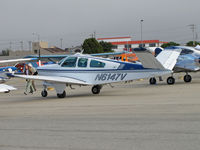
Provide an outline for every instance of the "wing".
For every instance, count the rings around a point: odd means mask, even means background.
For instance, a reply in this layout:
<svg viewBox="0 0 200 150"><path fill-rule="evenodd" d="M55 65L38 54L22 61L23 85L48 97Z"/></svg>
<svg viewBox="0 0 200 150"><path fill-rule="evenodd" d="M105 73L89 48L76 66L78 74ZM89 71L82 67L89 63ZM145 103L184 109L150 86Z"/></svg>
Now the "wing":
<svg viewBox="0 0 200 150"><path fill-rule="evenodd" d="M37 58L24 58L20 59L16 59L4 60L0 60L0 63L5 63L18 62L30 61L37 60Z"/></svg>
<svg viewBox="0 0 200 150"><path fill-rule="evenodd" d="M5 84L0 84L0 92L8 92L12 90L16 90L17 89L13 87Z"/></svg>
<svg viewBox="0 0 200 150"><path fill-rule="evenodd" d="M24 78L25 79L38 80L52 82L64 83L69 84L84 85L90 85L84 81L79 80L67 77L63 77L49 76L43 76L39 75L35 76L29 75L14 75L14 77Z"/></svg>

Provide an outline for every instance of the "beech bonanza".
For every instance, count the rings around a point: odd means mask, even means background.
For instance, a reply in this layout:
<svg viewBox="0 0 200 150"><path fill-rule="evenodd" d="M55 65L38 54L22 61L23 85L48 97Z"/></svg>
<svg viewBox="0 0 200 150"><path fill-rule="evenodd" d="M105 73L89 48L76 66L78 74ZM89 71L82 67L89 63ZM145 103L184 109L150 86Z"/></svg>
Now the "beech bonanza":
<svg viewBox="0 0 200 150"><path fill-rule="evenodd" d="M102 89L103 85L118 82L122 82L126 81L153 77L157 76L161 76L167 74L171 74L172 72L171 70L165 67L149 52L144 48L136 50L136 55L139 54L138 56L142 63L132 63L114 60L106 58L94 57L90 55L77 54L69 56L61 60L58 64L54 64L42 66L37 68L38 74L37 76L23 75L14 75L14 77L18 77L26 79L38 80L42 80L44 89L40 94L44 97L48 96L47 89L50 86L55 88L58 98L65 98L66 94L65 90L66 86L77 85L81 85L85 86L87 85L92 86L91 90L93 94L99 94L101 89ZM164 60L166 61L174 61L178 56L171 59L169 57ZM145 59L140 59L140 55L141 57L145 56ZM147 58L149 60L146 62Z"/></svg>

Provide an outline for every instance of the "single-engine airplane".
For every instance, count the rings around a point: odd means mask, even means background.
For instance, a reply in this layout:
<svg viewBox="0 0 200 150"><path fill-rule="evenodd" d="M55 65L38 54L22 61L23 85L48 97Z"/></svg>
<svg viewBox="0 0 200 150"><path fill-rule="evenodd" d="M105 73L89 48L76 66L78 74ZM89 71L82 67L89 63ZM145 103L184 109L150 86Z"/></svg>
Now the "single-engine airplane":
<svg viewBox="0 0 200 150"><path fill-rule="evenodd" d="M171 46L166 48L162 51L175 50L180 52L180 54L178 58L176 63L172 69L174 74L175 73L185 72L186 74L183 79L186 83L192 81L192 78L190 74L189 76L189 72L195 72L200 71L200 51L196 48L198 47L192 48L194 47L184 46ZM150 84L155 84L156 82L155 78L150 78ZM173 83L174 84L175 82L175 78ZM161 52L160 50L158 53ZM151 81L155 81L153 82L151 82ZM159 58L159 55L158 56Z"/></svg>
<svg viewBox="0 0 200 150"><path fill-rule="evenodd" d="M134 51L139 58L143 65L139 64L132 63L114 60L106 58L94 57L90 55L77 54L69 56L63 59L57 64L48 65L42 66L37 68L38 74L37 76L25 75L10 75L10 76L34 80L40 80L44 81L43 84L44 89L41 93L42 96L45 97L48 95L47 91L47 87L50 86L55 88L58 98L65 98L66 94L65 90L66 86L77 85L81 85L85 86L88 85L93 86L91 90L93 94L99 94L101 89L103 85L112 83L116 82L120 82L138 79L148 78L157 76L161 76L167 74L171 74L172 72L171 70L165 67L149 52L145 48L141 48ZM169 61L173 62L178 57L172 59L166 58L165 61ZM173 56L175 52L171 51ZM144 57L144 59L140 59L140 57Z"/></svg>

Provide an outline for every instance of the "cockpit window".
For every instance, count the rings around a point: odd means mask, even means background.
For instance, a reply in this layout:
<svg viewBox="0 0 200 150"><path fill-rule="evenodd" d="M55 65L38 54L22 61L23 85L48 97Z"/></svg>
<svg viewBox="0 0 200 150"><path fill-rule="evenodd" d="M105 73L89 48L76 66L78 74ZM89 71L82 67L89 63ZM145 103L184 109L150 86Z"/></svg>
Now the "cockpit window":
<svg viewBox="0 0 200 150"><path fill-rule="evenodd" d="M78 67L87 67L87 65L88 59L86 58L79 58L78 63Z"/></svg>
<svg viewBox="0 0 200 150"><path fill-rule="evenodd" d="M193 51L189 49L182 49L181 54L179 55L192 54L193 52Z"/></svg>
<svg viewBox="0 0 200 150"><path fill-rule="evenodd" d="M76 65L77 57L68 57L62 64L61 66L64 67L75 67Z"/></svg>
<svg viewBox="0 0 200 150"><path fill-rule="evenodd" d="M95 60L91 60L90 65L90 67L100 68L104 68L105 67L105 63Z"/></svg>

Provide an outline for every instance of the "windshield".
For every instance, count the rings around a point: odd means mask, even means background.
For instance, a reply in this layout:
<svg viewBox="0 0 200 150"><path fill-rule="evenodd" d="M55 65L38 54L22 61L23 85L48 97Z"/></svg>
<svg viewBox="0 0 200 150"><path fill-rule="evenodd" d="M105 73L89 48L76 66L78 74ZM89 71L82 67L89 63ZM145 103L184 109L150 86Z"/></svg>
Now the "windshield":
<svg viewBox="0 0 200 150"><path fill-rule="evenodd" d="M65 59L61 66L64 67L76 67L76 65L77 57L67 57L69 58Z"/></svg>
<svg viewBox="0 0 200 150"><path fill-rule="evenodd" d="M66 58L62 58L64 59L61 59L58 63L60 66Z"/></svg>

